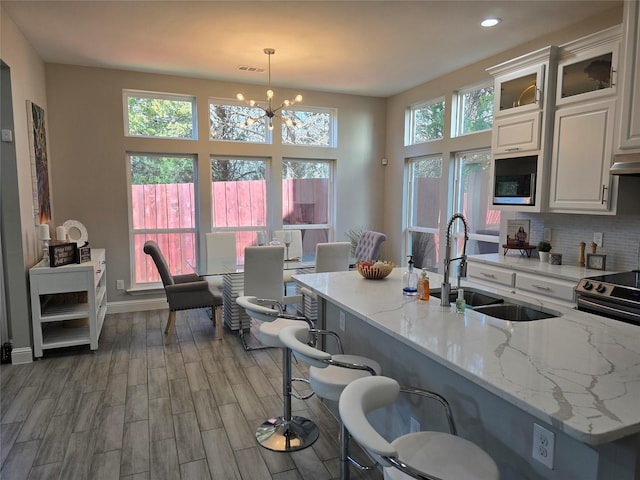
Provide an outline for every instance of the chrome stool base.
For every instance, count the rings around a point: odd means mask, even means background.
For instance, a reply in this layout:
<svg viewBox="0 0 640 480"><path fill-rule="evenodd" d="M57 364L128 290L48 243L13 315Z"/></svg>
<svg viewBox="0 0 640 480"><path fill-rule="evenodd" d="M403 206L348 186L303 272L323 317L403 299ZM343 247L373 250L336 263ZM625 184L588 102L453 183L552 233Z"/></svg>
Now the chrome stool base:
<svg viewBox="0 0 640 480"><path fill-rule="evenodd" d="M300 450L309 447L318 439L319 431L314 422L304 417L294 416L289 421L282 417L277 417L269 419L262 423L256 432L256 439L261 446L270 450L280 452L290 452Z"/></svg>

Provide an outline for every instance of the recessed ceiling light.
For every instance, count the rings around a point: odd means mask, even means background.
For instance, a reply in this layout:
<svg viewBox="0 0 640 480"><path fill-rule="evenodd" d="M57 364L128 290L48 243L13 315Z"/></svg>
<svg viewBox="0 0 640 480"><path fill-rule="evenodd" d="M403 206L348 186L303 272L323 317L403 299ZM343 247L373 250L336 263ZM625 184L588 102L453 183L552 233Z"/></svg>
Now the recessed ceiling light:
<svg viewBox="0 0 640 480"><path fill-rule="evenodd" d="M501 19L496 17L492 17L486 19L481 22L482 27L491 27L496 25L501 22Z"/></svg>

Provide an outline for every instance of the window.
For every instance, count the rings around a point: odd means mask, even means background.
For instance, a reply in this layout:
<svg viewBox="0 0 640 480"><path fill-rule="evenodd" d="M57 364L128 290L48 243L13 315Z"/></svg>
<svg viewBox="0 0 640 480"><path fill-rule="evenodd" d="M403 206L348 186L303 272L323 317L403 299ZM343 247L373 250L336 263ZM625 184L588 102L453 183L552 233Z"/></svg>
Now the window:
<svg viewBox="0 0 640 480"><path fill-rule="evenodd" d="M307 108L303 110L298 108L282 110L282 143L292 145L320 146L331 147L335 147L334 134L336 128L335 111L327 109L315 109Z"/></svg>
<svg viewBox="0 0 640 480"><path fill-rule="evenodd" d="M333 162L326 160L310 160L284 159L282 172L283 218L284 228L290 227L302 230L303 242L303 255L315 255L315 244L331 240L333 184Z"/></svg>
<svg viewBox="0 0 640 480"><path fill-rule="evenodd" d="M456 124L453 130L458 136L492 129L493 119L493 109L494 89L492 84L479 87L474 87L459 91L456 96L457 104L455 119Z"/></svg>
<svg viewBox="0 0 640 480"><path fill-rule="evenodd" d="M211 157L212 227L213 231L232 231L236 233L237 250L242 264L244 248L248 246L257 245L257 233L266 231L270 224L268 217L269 205L268 164L267 159Z"/></svg>
<svg viewBox="0 0 640 480"><path fill-rule="evenodd" d="M197 117L195 97L192 96L123 90L125 110L125 135L132 136L183 139L197 139Z"/></svg>
<svg viewBox="0 0 640 480"><path fill-rule="evenodd" d="M444 135L444 124L445 102L442 98L410 108L409 129L408 145L412 145L442 139Z"/></svg>
<svg viewBox="0 0 640 480"><path fill-rule="evenodd" d="M456 186L454 211L463 213L469 226L469 239L466 250L467 254L497 253L499 249L500 217L500 210L492 208L491 181L491 154L489 149L455 154ZM451 226L458 239L456 243L457 248L462 249L462 240L463 226L460 221Z"/></svg>
<svg viewBox="0 0 640 480"><path fill-rule="evenodd" d="M191 156L179 156L156 154L131 154L127 157L129 161L130 209L130 242L132 246L134 285L154 283L161 281L152 260L143 252L143 246L146 240L155 240L158 244L168 262L170 271L173 275L192 273L196 258L195 250L196 226L196 179L195 158Z"/></svg>
<svg viewBox="0 0 640 480"><path fill-rule="evenodd" d="M268 143L272 140L264 116L264 112L261 108L255 107L250 107L243 103L230 100L214 99L210 99L209 104L209 139L213 141L233 141L253 143Z"/></svg>
<svg viewBox="0 0 640 480"><path fill-rule="evenodd" d="M432 156L413 159L409 161L408 220L408 250L413 256L416 268L423 268L433 271L437 271L438 265L438 251L439 237L441 188L443 184L442 173L442 156Z"/></svg>

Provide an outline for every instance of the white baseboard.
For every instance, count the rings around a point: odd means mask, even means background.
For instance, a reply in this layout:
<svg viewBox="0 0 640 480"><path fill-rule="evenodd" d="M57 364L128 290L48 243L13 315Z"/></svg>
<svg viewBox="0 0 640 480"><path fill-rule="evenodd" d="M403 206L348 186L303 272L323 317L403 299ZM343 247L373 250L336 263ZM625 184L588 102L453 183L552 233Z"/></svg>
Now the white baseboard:
<svg viewBox="0 0 640 480"><path fill-rule="evenodd" d="M107 314L125 313L143 311L149 310L168 309L168 302L164 299L159 299L143 299L114 302L107 302Z"/></svg>
<svg viewBox="0 0 640 480"><path fill-rule="evenodd" d="M19 348L13 348L11 354L11 358L12 358L11 362L13 365L22 364L33 363L33 352L31 347L21 347Z"/></svg>

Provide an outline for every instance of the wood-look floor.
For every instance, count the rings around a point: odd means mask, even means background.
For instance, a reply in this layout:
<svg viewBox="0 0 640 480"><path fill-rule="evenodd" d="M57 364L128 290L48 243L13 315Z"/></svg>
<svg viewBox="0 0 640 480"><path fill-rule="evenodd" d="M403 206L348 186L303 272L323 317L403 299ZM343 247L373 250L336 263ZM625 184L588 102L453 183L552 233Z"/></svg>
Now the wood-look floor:
<svg viewBox="0 0 640 480"><path fill-rule="evenodd" d="M168 347L162 343L167 310L107 315L97 351L92 352L85 348L47 350L43 359L24 365L1 365L0 374L0 478L4 480L167 479L275 480L326 479L338 476L338 424L327 408L314 396L307 400L293 400L294 414L312 419L320 428L320 439L309 448L291 453L272 452L256 445L255 429L264 419L282 414L281 349L244 351L236 334L226 331L222 342L215 338L215 330L205 310L179 312L174 340ZM352 478L382 479L379 470L363 474L352 469ZM294 362L294 376L305 376L307 366Z"/></svg>

